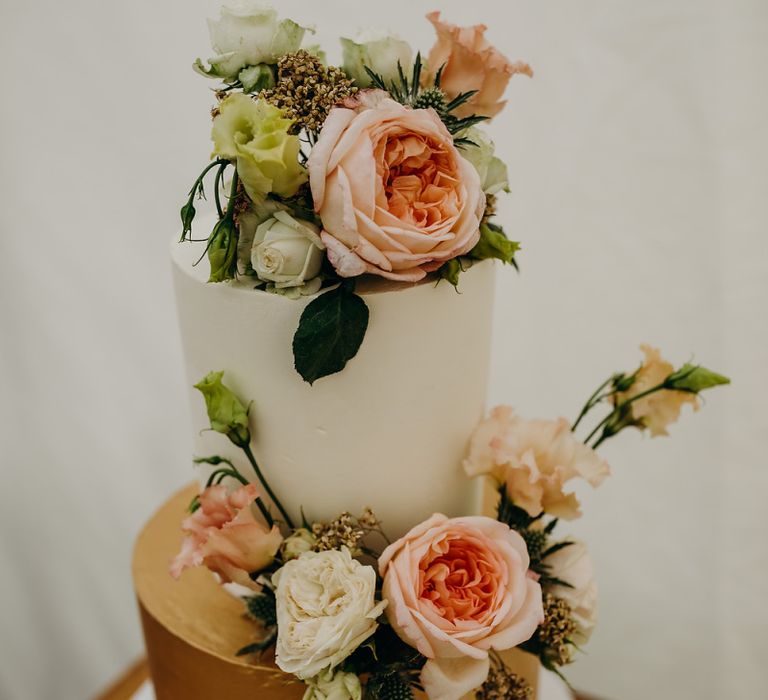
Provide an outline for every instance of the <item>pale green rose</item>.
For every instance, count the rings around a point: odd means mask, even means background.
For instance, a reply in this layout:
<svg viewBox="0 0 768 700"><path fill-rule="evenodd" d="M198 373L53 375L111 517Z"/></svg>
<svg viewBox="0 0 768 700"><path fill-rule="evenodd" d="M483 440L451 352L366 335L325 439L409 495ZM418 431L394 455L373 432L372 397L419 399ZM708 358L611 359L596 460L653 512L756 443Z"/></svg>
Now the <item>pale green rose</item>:
<svg viewBox="0 0 768 700"><path fill-rule="evenodd" d="M219 104L219 113L213 121L212 138L214 145L214 155L235 161L238 174L249 197L255 202L260 202L267 194L272 193L285 197L293 196L307 179L306 169L298 162L300 146L299 137L288 132L294 122L284 117L283 111L263 100L255 100L241 93L233 93Z"/></svg>
<svg viewBox="0 0 768 700"><path fill-rule="evenodd" d="M303 553L312 550L317 540L313 533L309 530L305 528L300 528L283 541L281 550L283 561L287 561L297 558Z"/></svg>
<svg viewBox="0 0 768 700"><path fill-rule="evenodd" d="M413 62L413 53L409 43L391 34L383 32L370 31L359 34L354 40L347 38L340 38L343 50L343 67L348 76L354 80L360 87L367 87L371 85L371 79L363 67L366 66L382 77L387 85L398 79L398 61L406 75L411 73Z"/></svg>
<svg viewBox="0 0 768 700"><path fill-rule="evenodd" d="M210 65L207 69L199 58L195 63L194 68L204 75L232 82L237 79L244 68L261 64L275 64L281 56L298 50L307 29L288 19L278 20L276 11L271 7L245 0L241 0L223 6L218 20L208 20L209 32L212 46L217 55L209 59Z"/></svg>
<svg viewBox="0 0 768 700"><path fill-rule="evenodd" d="M362 694L360 679L356 674L343 672L335 672L328 670L307 681L307 687L302 700L361 700Z"/></svg>
<svg viewBox="0 0 768 700"><path fill-rule="evenodd" d="M481 183L484 192L489 195L496 194L501 191L509 191L508 173L506 164L499 158L495 156L495 145L485 132L476 127L472 127L461 135L476 145L467 145L461 149L461 153L468 161L472 163L480 175Z"/></svg>
<svg viewBox="0 0 768 700"><path fill-rule="evenodd" d="M251 250L251 264L255 274L260 280L271 283L275 291L290 288L301 288L309 284L313 292L319 290L320 280L316 280L321 270L325 247L319 235L319 228L310 222L296 219L284 211L276 211L273 216L257 227Z"/></svg>

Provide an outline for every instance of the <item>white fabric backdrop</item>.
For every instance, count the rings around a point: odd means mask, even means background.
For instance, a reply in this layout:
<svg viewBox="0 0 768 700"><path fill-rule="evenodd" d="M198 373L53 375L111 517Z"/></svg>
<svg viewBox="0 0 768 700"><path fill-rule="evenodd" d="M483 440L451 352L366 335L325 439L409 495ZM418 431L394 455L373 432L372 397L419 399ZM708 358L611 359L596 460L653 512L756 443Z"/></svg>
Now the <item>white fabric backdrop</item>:
<svg viewBox="0 0 768 700"><path fill-rule="evenodd" d="M527 415L573 414L594 385L610 371L634 366L639 341L658 343L675 362L696 358L733 376L734 386L711 396L704 411L675 425L673 439L648 441L633 434L605 448L615 474L598 492L586 495L585 517L573 528L590 542L600 572L602 620L591 645L570 674L575 684L620 700L656 697L683 699L768 697L766 654L768 555L764 509L767 475L766 357L768 136L768 6L759 0L528 1L419 2L408 0L371 2L281 2L284 12L319 25L321 41L370 23L393 27L422 48L432 45L431 29L421 15L436 5L458 24L486 20L494 43L535 66L535 80L514 79L508 112L493 127L500 151L511 164L514 195L502 207L510 233L523 241L522 274L500 277L491 400L512 402ZM0 698L15 700L87 698L142 650L129 573L131 542L145 519L170 491L190 479L190 438L166 249L184 193L208 154L208 84L189 70L193 57L209 55L204 19L217 5L199 0L117 3L91 0L4 2L0 10L3 79L0 175L0 328L2 488L0 495Z"/></svg>

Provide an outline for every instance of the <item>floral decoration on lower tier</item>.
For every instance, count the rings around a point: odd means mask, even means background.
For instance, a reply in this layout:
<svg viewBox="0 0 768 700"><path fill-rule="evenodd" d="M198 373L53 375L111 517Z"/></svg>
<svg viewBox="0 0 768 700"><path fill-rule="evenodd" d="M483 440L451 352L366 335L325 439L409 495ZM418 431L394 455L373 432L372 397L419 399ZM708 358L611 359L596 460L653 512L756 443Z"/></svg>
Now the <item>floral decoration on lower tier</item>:
<svg viewBox="0 0 768 700"><path fill-rule="evenodd" d="M222 8L220 19L208 22L215 55L207 66L198 59L195 70L218 81L212 126L213 158L193 184L181 210L182 240L191 240L197 200L205 196L204 182L210 177L218 220L205 240L212 283L241 278L256 289L293 298L314 297L303 312L292 344L296 369L307 383L342 370L362 344L370 316L364 298L354 291L359 278L384 278L403 285L432 277L458 286L460 274L475 261L494 258L511 265L518 247L493 220L498 194L509 191L507 168L481 124L496 116L506 104L501 98L512 75L533 75L528 64L508 60L484 38L484 25L462 28L444 22L437 11L427 15L438 36L426 59L398 37L383 33L342 40L343 65L331 66L319 46L301 46L310 29L290 20L278 20L275 10L246 2Z"/></svg>
<svg viewBox="0 0 768 700"><path fill-rule="evenodd" d="M257 475L252 484L233 461L214 455L194 460L211 468L210 476L182 525L185 536L181 551L171 565L171 574L178 578L187 567L206 566L224 582L243 586L245 609L254 622L254 642L239 653L254 656L274 646L277 667L306 683L305 700L402 700L422 689L430 700L457 700L474 691L477 700L531 698L531 688L506 665L500 653L515 647L538 657L545 668L560 674L590 637L596 621L596 591L591 560L584 543L560 533L560 521L580 517L580 505L569 484L583 479L595 488L609 475L609 466L595 449L628 427L663 436L686 404L697 410L700 392L730 381L717 373L689 363L675 370L654 348L642 346L645 359L635 372L613 374L591 395L575 421L521 418L507 405L495 408L469 438L464 468L468 477L492 478L498 493L494 517L469 514L459 517L430 514L393 542L372 508L358 514L342 513L329 522L293 521L271 488L252 448L247 405L223 384L223 372L211 372L195 386L204 395L211 429L223 434L243 452L244 463ZM581 428L593 410L605 406L607 412L589 431ZM301 513L312 513L311 502Z"/></svg>

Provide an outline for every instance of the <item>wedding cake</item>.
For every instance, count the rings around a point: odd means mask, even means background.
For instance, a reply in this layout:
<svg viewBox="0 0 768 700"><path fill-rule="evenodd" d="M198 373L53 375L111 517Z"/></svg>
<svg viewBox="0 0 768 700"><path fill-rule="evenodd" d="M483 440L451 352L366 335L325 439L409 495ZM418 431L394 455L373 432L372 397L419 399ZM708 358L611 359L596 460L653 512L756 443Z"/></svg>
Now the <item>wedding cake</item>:
<svg viewBox="0 0 768 700"><path fill-rule="evenodd" d="M571 481L598 486L610 470L595 448L628 427L663 435L686 403L697 409L699 392L728 380L691 363L676 369L648 345L638 369L611 374L589 398L575 421L524 419L507 406L486 410L496 266L515 265L515 244L495 219L495 199L508 189L507 170L484 126L501 113L510 77L533 74L527 63L510 61L485 39L485 26L457 27L430 12L437 40L424 56L398 37L382 34L342 39L343 61L333 66L302 25L259 5L228 6L209 25L215 56L194 68L217 83L212 119L213 154L181 207L182 237L172 243L172 266L194 431L194 457L199 479L165 503L136 542L134 578L157 699L241 698L495 700L536 697L539 666L559 674L587 640L595 624L595 583L585 544L559 532L559 523L581 515ZM602 406L605 415L589 430L584 425ZM211 215L197 215L206 191Z"/></svg>

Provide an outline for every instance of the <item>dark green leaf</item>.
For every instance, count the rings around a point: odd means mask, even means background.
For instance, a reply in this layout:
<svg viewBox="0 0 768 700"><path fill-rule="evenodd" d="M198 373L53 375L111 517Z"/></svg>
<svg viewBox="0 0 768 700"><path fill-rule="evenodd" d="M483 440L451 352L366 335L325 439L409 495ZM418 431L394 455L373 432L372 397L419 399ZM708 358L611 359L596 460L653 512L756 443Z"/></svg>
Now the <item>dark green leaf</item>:
<svg viewBox="0 0 768 700"><path fill-rule="evenodd" d="M547 549L542 553L541 558L544 559L554 553L574 544L573 542L569 541L563 541L565 542L560 542L553 545Z"/></svg>
<svg viewBox="0 0 768 700"><path fill-rule="evenodd" d="M182 233L182 241L186 238L187 233L190 233L192 229L192 223L195 217L196 211L193 202L194 197L192 195L181 209L180 212L183 228Z"/></svg>
<svg viewBox="0 0 768 700"><path fill-rule="evenodd" d="M311 384L318 379L341 371L350 359L356 355L365 335L369 318L369 310L363 299L355 294L349 283L343 283L338 287L321 295L308 304L302 314L293 341L293 348L295 367L304 380Z"/></svg>

